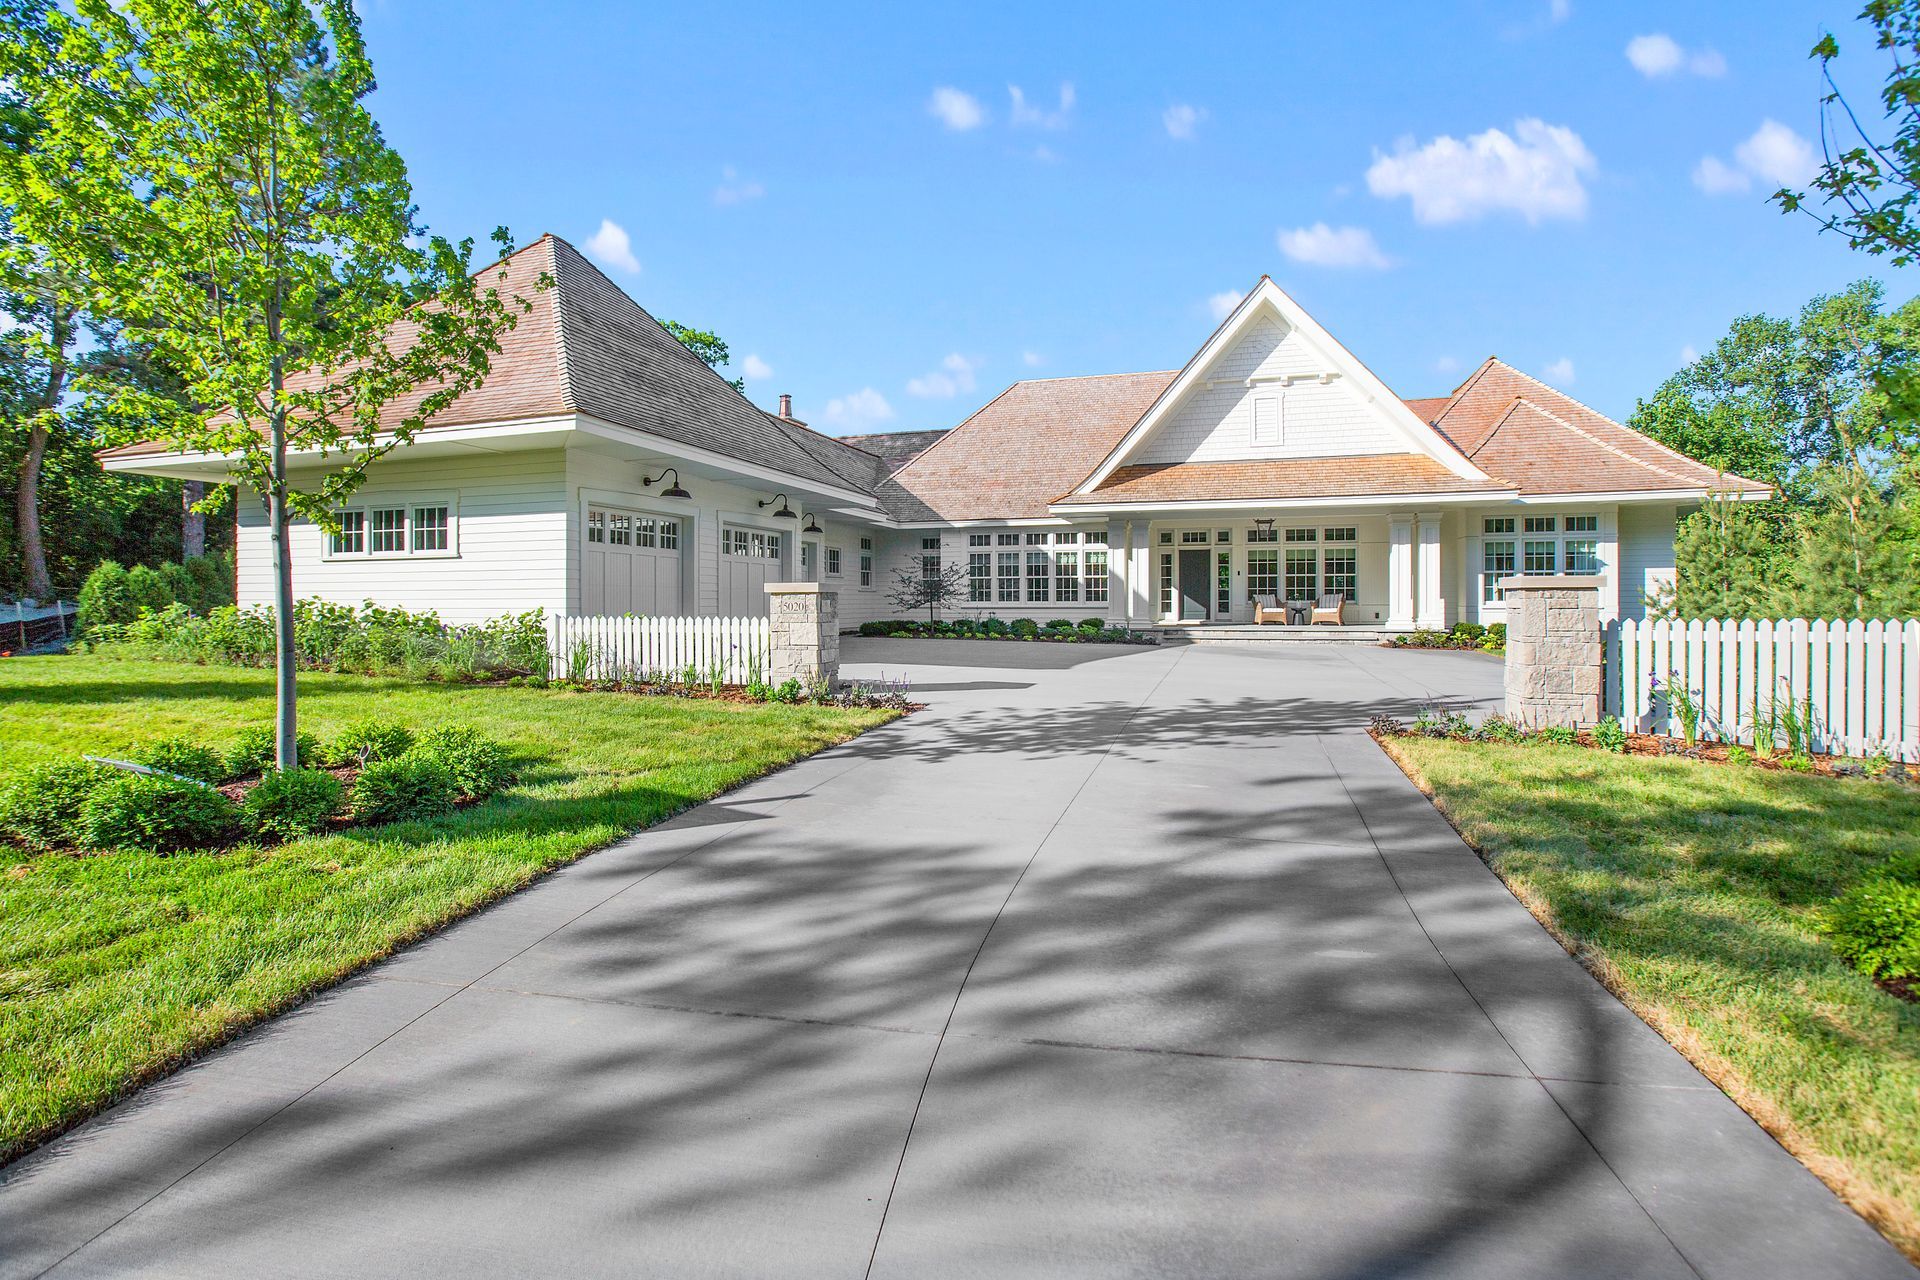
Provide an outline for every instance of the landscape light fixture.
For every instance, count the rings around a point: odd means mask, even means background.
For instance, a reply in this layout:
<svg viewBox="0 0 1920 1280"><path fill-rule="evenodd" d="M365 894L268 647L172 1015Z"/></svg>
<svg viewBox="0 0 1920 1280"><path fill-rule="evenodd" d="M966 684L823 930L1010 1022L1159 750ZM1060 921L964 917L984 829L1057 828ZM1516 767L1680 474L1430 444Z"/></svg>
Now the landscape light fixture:
<svg viewBox="0 0 1920 1280"><path fill-rule="evenodd" d="M787 494L779 493L774 498L757 501L757 506L763 509L777 502L780 504L779 509L771 513L777 518L793 519L798 518L797 514L787 503Z"/></svg>
<svg viewBox="0 0 1920 1280"><path fill-rule="evenodd" d="M662 492L662 497L683 499L691 497L690 493L680 485L676 467L667 467L658 476L647 477L643 476L642 487L649 487L653 484L665 479L667 475L671 475L675 478L673 484Z"/></svg>

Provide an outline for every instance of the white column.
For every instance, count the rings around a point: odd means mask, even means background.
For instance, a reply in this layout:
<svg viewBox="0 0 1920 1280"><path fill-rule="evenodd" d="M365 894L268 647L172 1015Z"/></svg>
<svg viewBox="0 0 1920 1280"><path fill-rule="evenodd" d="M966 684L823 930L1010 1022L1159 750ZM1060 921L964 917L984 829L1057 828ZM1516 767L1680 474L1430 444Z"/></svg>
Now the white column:
<svg viewBox="0 0 1920 1280"><path fill-rule="evenodd" d="M1107 523L1108 577L1107 615L1110 621L1117 615L1130 621L1130 590L1129 557L1130 523L1111 518Z"/></svg>
<svg viewBox="0 0 1920 1280"><path fill-rule="evenodd" d="M1389 592L1387 626L1407 629L1414 625L1415 609L1414 589L1413 526L1411 517L1403 515L1392 515L1389 519L1388 578Z"/></svg>
<svg viewBox="0 0 1920 1280"><path fill-rule="evenodd" d="M1154 579L1151 567L1151 551L1148 522L1144 519L1130 523L1127 550L1129 562L1128 619L1130 625L1136 623L1151 624L1154 620L1152 597Z"/></svg>
<svg viewBox="0 0 1920 1280"><path fill-rule="evenodd" d="M1417 595L1416 626L1440 630L1446 626L1441 559L1441 517L1439 513L1424 512L1417 515L1417 566L1416 573Z"/></svg>

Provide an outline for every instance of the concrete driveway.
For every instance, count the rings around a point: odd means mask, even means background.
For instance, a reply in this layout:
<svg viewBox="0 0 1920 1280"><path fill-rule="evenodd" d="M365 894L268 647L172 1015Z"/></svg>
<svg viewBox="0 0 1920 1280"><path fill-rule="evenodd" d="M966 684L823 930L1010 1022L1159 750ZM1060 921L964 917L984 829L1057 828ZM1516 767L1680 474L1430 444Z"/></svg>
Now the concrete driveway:
<svg viewBox="0 0 1920 1280"><path fill-rule="evenodd" d="M1861 1277L1913 1275L1902 1258L1557 948L1360 731L1372 710L1494 698L1500 667L1476 655L1193 647L1131 649L882 641L848 643L850 675L909 674L933 707L597 854L273 1023L0 1174L0 1274L13 1275L1098 1276Z"/></svg>

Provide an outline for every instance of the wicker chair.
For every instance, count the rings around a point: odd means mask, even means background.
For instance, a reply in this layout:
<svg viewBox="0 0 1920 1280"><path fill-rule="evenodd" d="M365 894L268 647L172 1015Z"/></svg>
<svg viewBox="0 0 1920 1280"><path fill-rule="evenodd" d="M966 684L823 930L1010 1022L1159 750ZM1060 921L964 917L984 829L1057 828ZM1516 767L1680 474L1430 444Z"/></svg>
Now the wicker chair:
<svg viewBox="0 0 1920 1280"><path fill-rule="evenodd" d="M1335 592L1322 594L1312 610L1310 620L1311 624L1344 625L1343 610L1345 598L1342 593Z"/></svg>

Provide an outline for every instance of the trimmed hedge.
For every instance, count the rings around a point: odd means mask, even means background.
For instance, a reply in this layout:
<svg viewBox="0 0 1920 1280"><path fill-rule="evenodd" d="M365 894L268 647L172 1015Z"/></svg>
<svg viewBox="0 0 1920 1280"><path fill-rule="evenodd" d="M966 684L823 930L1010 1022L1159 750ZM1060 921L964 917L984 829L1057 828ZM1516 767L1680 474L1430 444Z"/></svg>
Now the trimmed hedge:
<svg viewBox="0 0 1920 1280"><path fill-rule="evenodd" d="M82 844L79 816L84 802L103 784L124 774L105 766L79 760L42 764L18 774L0 788L0 832L31 848L40 851Z"/></svg>
<svg viewBox="0 0 1920 1280"><path fill-rule="evenodd" d="M1920 979L1920 885L1885 876L1863 882L1839 897L1828 911L1828 932L1835 951L1860 971L1872 977L1892 979Z"/></svg>
<svg viewBox="0 0 1920 1280"><path fill-rule="evenodd" d="M425 819L451 812L460 797L460 787L447 767L429 756L411 752L402 758L369 764L356 779L349 802L349 811L357 820L375 823Z"/></svg>
<svg viewBox="0 0 1920 1280"><path fill-rule="evenodd" d="M241 807L249 827L256 833L280 839L291 839L322 830L333 816L340 811L344 788L337 778L323 770L295 769L269 772L245 796Z"/></svg>
<svg viewBox="0 0 1920 1280"><path fill-rule="evenodd" d="M126 849L156 852L223 846L235 836L239 820L235 806L216 790L199 784L161 776L123 773L97 786L80 806L77 825L81 844L95 849Z"/></svg>

